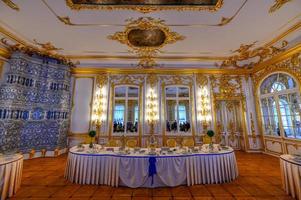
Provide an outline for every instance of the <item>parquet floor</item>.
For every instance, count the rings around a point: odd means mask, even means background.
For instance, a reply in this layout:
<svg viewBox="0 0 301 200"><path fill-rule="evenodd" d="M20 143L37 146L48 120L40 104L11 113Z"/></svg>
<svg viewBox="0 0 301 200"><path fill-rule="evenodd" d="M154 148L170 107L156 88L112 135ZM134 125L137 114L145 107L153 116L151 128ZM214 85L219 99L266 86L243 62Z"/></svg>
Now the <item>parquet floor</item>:
<svg viewBox="0 0 301 200"><path fill-rule="evenodd" d="M12 199L42 200L47 199L60 200L64 199L75 200L87 199L94 200L183 200L201 200L220 199L224 200L233 199L245 200L258 199L291 199L281 188L281 183L279 163L278 158L262 154L255 154L240 152L236 152L237 159L239 170L239 177L233 182L225 184L213 185L198 185L190 187L185 186L181 186L173 188L165 188L147 189L143 188L135 189L121 187L115 188L104 186L81 185L73 184L64 179L63 175L67 156L65 155L55 158L41 158L24 161L24 170L23 174L22 187Z"/></svg>

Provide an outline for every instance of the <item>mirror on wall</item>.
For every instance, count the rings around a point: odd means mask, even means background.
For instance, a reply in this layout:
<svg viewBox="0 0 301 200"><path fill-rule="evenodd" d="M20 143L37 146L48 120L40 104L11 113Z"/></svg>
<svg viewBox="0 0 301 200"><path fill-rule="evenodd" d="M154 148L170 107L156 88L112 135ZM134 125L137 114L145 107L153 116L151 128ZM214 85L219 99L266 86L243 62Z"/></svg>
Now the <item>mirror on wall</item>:
<svg viewBox="0 0 301 200"><path fill-rule="evenodd" d="M191 128L190 119L190 102L189 98L190 96L189 91L189 87L179 86L170 86L165 88L165 95L166 103L165 101L166 109L166 132L173 133L186 133L190 132Z"/></svg>
<svg viewBox="0 0 301 200"><path fill-rule="evenodd" d="M138 132L139 112L139 88L134 86L117 86L114 90L115 93L114 98L113 120L113 133L119 134L130 133L134 134Z"/></svg>

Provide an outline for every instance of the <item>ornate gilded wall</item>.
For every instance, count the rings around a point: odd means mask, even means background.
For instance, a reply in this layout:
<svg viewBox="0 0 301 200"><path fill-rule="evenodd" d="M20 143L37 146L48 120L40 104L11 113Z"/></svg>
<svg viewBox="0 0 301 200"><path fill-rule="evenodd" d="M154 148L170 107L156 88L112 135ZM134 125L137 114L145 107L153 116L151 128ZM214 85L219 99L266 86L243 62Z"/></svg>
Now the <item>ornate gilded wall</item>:
<svg viewBox="0 0 301 200"><path fill-rule="evenodd" d="M5 152L13 150L19 150L22 152L28 152L32 149L38 150L43 149L50 150L66 148L66 141L69 124L70 100L70 67L62 64L58 60L33 55L29 56L19 52L15 52L9 61L9 66L4 75L0 87L0 151Z"/></svg>

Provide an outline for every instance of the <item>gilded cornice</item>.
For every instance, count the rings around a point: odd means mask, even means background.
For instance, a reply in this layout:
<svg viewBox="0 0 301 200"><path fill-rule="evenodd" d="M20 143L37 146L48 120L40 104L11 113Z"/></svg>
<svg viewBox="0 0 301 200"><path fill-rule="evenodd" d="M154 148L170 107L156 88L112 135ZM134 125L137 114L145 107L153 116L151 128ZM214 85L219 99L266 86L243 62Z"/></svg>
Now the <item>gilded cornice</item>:
<svg viewBox="0 0 301 200"><path fill-rule="evenodd" d="M63 63L67 65L74 66L74 63L69 59L62 55L57 53L56 50L59 48L55 48L50 42L44 43L46 44L39 43L37 44L41 47L40 48L33 46L27 46L20 44L12 44L8 42L5 38L2 38L1 41L4 46L6 46L10 53L11 52L20 51L29 55L34 54L40 55L41 56L45 56L59 60Z"/></svg>
<svg viewBox="0 0 301 200"><path fill-rule="evenodd" d="M18 5L11 0L2 0L3 4L4 3L9 7L14 10L19 11L20 10Z"/></svg>
<svg viewBox="0 0 301 200"><path fill-rule="evenodd" d="M209 74L213 74L242 75L249 75L251 72L251 70L245 69L234 69L236 70L230 69L205 69L207 68L195 69L172 68L166 69L156 69L148 68L150 69L137 70L137 68L104 68L82 67L76 67L71 70L71 73L75 75L79 75L100 73L121 74L163 74L167 75L172 74L178 75L185 74L191 74L198 73Z"/></svg>
<svg viewBox="0 0 301 200"><path fill-rule="evenodd" d="M225 60L224 60L220 66L222 68L228 68L226 67L235 68L252 68L253 66L262 62L268 58L272 57L284 51L286 46L288 45L287 41L283 41L281 47L276 47L272 46L268 47L259 47L254 49L253 46L254 46L256 42L251 43L246 45L242 44L240 46L237 50L232 51L233 53L237 53L234 55L229 57ZM258 58L256 62L250 62L246 64L240 65L239 63L243 61L246 61L254 58Z"/></svg>
<svg viewBox="0 0 301 200"><path fill-rule="evenodd" d="M220 9L223 5L223 0L218 0L218 1L215 6L193 6L189 5L185 6L160 6L144 5L138 6L140 5L92 5L84 4L78 5L80 4L74 4L72 0L66 0L66 3L71 9L76 10L90 9L95 10L105 10L109 11L118 10L131 10L140 12L144 14L152 12L168 10L185 11L200 11L204 10L214 12Z"/></svg>
<svg viewBox="0 0 301 200"><path fill-rule="evenodd" d="M251 73L254 73L261 70L274 64L282 61L291 57L295 54L299 52L301 52L301 43L298 44L275 56L254 66L251 71Z"/></svg>
<svg viewBox="0 0 301 200"><path fill-rule="evenodd" d="M1 57L7 59L9 58L11 53L10 52L8 49L4 48L1 48L0 46L0 59Z"/></svg>
<svg viewBox="0 0 301 200"><path fill-rule="evenodd" d="M274 4L270 7L269 12L270 13L272 13L279 9L285 4L291 1L292 0L274 0Z"/></svg>

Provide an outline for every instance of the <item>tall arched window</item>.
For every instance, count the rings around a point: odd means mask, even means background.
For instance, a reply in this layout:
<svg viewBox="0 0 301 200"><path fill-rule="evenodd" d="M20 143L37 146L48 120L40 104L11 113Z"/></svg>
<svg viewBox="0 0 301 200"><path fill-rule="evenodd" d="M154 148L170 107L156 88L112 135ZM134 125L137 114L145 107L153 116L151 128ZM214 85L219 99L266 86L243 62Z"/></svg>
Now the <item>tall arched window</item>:
<svg viewBox="0 0 301 200"><path fill-rule="evenodd" d="M173 133L185 133L190 132L191 128L190 113L191 115L190 106L190 100L189 87L182 86L176 87L178 86L169 86L165 88L166 108L166 132Z"/></svg>
<svg viewBox="0 0 301 200"><path fill-rule="evenodd" d="M276 73L278 74L273 74L266 78L262 83L260 87L260 95L261 113L264 131L268 135L285 136L283 137L296 138L301 139L300 104L300 94L296 83L294 79L290 76L286 74L282 73Z"/></svg>
<svg viewBox="0 0 301 200"><path fill-rule="evenodd" d="M139 88L134 86L117 86L114 90L114 99L113 120L113 133L121 133L119 134L128 133L132 133L134 134L138 132L139 110Z"/></svg>

